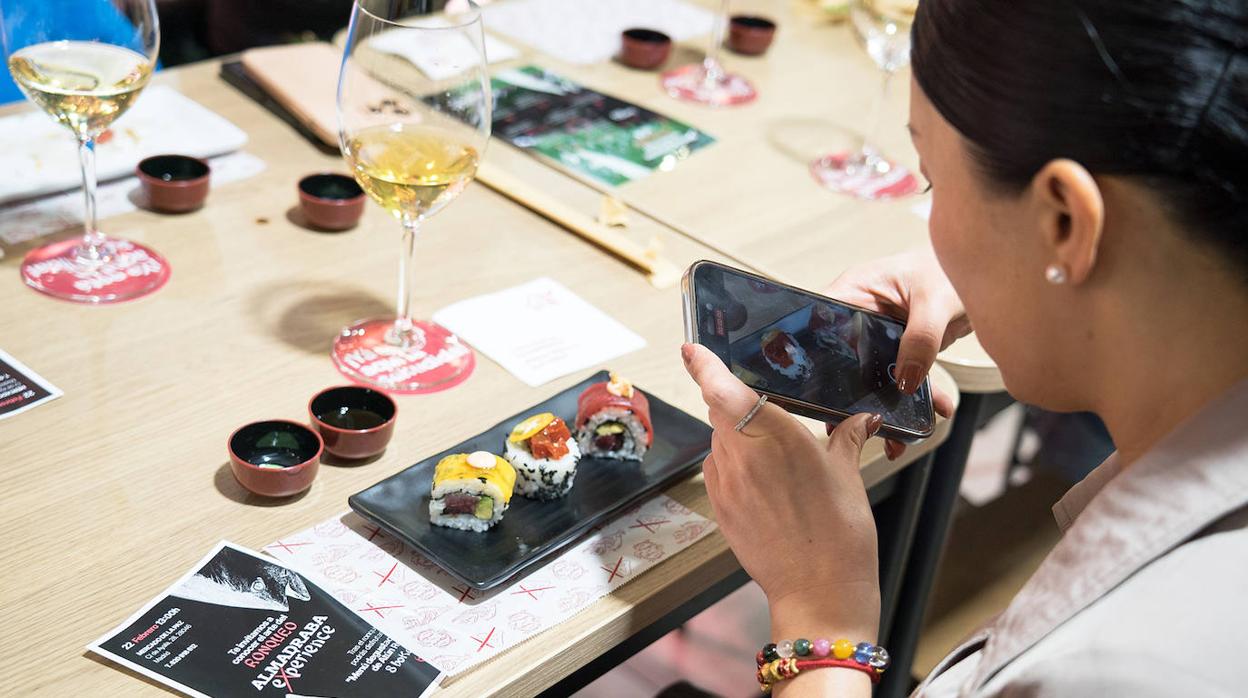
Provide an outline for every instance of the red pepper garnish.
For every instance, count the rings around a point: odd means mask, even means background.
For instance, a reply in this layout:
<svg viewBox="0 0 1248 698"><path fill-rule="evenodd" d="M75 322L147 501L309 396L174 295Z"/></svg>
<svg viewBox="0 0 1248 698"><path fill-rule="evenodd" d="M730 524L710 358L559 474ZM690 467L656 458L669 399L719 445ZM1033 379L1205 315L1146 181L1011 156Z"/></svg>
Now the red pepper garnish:
<svg viewBox="0 0 1248 698"><path fill-rule="evenodd" d="M569 451L567 442L571 437L570 431L564 421L558 417L529 440L530 451L535 458L556 460L566 455Z"/></svg>

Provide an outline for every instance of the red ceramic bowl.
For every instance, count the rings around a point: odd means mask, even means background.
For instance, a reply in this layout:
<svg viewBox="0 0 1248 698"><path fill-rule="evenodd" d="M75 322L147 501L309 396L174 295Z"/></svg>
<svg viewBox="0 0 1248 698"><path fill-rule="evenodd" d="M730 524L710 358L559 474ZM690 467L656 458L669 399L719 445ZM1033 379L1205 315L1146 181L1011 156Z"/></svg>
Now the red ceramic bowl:
<svg viewBox="0 0 1248 698"><path fill-rule="evenodd" d="M776 29L776 24L772 21L763 17L743 15L736 15L731 18L727 43L729 49L744 55L760 55L766 52L772 42Z"/></svg>
<svg viewBox="0 0 1248 698"><path fill-rule="evenodd" d="M324 444L319 434L305 425L286 420L268 420L244 425L231 435L227 443L233 474L242 486L256 494L272 497L284 497L296 494L309 488L316 476Z"/></svg>
<svg viewBox="0 0 1248 698"><path fill-rule="evenodd" d="M327 452L337 457L351 460L368 458L382 453L393 435L397 414L397 404L384 392L360 386L351 385L327 388L312 398L308 406L311 423L322 438Z"/></svg>
<svg viewBox="0 0 1248 698"><path fill-rule="evenodd" d="M657 68L667 60L672 50L672 42L669 36L659 31L642 28L633 28L622 31L622 42L619 57L620 62L630 67L645 70L651 70Z"/></svg>
<svg viewBox="0 0 1248 698"><path fill-rule="evenodd" d="M148 157L137 164L136 171L150 208L158 211L177 213L189 212L202 206L209 192L211 170L207 162L201 159L182 155L167 154Z"/></svg>
<svg viewBox="0 0 1248 698"><path fill-rule="evenodd" d="M333 173L321 173L306 176L299 181L298 188L301 210L306 221L314 227L326 230L337 231L349 229L357 224L364 211L366 195L364 191L354 179L345 175Z"/></svg>

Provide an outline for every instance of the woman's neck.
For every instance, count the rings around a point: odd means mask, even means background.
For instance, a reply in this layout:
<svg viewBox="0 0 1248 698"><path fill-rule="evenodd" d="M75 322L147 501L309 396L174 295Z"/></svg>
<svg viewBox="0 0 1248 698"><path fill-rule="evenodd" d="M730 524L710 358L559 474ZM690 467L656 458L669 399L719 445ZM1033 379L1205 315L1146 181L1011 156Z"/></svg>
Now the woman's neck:
<svg viewBox="0 0 1248 698"><path fill-rule="evenodd" d="M1097 380L1091 381L1098 393L1091 400L1111 434L1124 467L1129 467L1167 434L1219 396L1248 377L1248 288L1228 270L1198 260L1180 271L1172 258L1167 276L1150 275L1151 294L1140 287L1137 293L1125 294L1115 313L1119 321L1111 323L1111 341L1102 343L1114 354L1094 363L1102 367Z"/></svg>

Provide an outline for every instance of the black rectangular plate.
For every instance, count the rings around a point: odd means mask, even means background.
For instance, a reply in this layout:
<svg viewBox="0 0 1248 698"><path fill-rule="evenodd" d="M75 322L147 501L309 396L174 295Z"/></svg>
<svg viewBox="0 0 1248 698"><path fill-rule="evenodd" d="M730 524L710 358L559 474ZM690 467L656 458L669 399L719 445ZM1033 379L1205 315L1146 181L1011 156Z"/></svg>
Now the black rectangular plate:
<svg viewBox="0 0 1248 698"><path fill-rule="evenodd" d="M589 384L608 380L608 373L603 371L453 447L424 460L349 498L349 507L433 560L449 573L476 589L492 589L560 550L625 509L697 471L709 451L711 428L700 420L645 392L650 404L655 439L643 462L581 458L573 488L564 498L543 502L515 495L501 522L482 534L431 525L428 511L433 470L445 455L483 450L501 454L505 439L515 424L534 413L551 412L573 425L578 397Z"/></svg>

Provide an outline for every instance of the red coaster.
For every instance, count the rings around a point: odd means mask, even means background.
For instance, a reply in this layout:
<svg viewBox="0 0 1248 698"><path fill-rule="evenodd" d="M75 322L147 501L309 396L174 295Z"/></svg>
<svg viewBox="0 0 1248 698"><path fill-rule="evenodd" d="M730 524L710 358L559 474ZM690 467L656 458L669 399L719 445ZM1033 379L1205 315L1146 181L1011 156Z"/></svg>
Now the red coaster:
<svg viewBox="0 0 1248 698"><path fill-rule="evenodd" d="M436 392L451 388L465 381L475 368L475 353L455 335L434 322L414 321L415 341L406 348L390 343L387 338L393 331L394 319L362 321L344 329L334 342L332 357L338 370L353 381L397 393L420 394Z"/></svg>
<svg viewBox="0 0 1248 698"><path fill-rule="evenodd" d="M726 73L717 81L708 83L705 78L706 74L703 65L694 63L663 73L661 80L662 87L670 95L682 100L717 106L733 106L745 104L756 100L757 92L750 82L739 75Z"/></svg>
<svg viewBox="0 0 1248 698"><path fill-rule="evenodd" d="M899 198L911 195L918 191L918 182L916 177L905 167L889 161L890 169L882 174L876 170L864 167L845 169L852 153L843 152L824 156L813 161L810 166L811 175L826 188L862 199L875 200Z"/></svg>
<svg viewBox="0 0 1248 698"><path fill-rule="evenodd" d="M112 252L107 262L90 264L79 261L77 251L82 239L75 238L40 247L29 252L24 259L21 268L22 277L27 285L45 294L72 302L96 304L114 303L141 298L161 288L170 277L170 267L162 257L144 245L117 238L107 238L104 247Z"/></svg>

